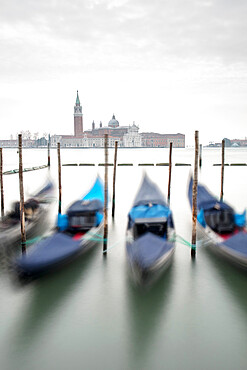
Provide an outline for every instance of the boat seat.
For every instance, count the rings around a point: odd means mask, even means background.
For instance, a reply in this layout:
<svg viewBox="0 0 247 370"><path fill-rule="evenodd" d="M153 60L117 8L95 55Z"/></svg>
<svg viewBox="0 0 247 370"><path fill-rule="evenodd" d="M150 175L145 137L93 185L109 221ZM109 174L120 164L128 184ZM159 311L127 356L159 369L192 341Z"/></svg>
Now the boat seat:
<svg viewBox="0 0 247 370"><path fill-rule="evenodd" d="M28 199L24 204L24 208L25 218L29 220L33 217L34 213L38 210L39 206L39 202L35 199L31 198L32 199ZM11 218L20 220L20 202L15 202L13 205L13 210L10 215Z"/></svg>
<svg viewBox="0 0 247 370"><path fill-rule="evenodd" d="M29 199L26 203L25 201L24 207L25 217L27 220L33 219L32 218L37 211L39 207L39 204L37 200L33 199Z"/></svg>
<svg viewBox="0 0 247 370"><path fill-rule="evenodd" d="M96 212L80 212L82 213L72 214L74 215L69 215L68 220L69 227L68 227L71 232L75 232L77 233L80 231L84 231L88 230L93 227L97 225L97 217Z"/></svg>
<svg viewBox="0 0 247 370"><path fill-rule="evenodd" d="M133 225L134 239L135 239L148 232L154 234L158 236L163 237L167 236L167 218L165 217L161 217L157 218L139 218L135 219L134 226Z"/></svg>
<svg viewBox="0 0 247 370"><path fill-rule="evenodd" d="M235 226L234 217L234 212L230 209L224 209L218 210L215 209L211 210L205 211L204 215L206 223L212 230L220 234L229 233L230 233L234 230Z"/></svg>

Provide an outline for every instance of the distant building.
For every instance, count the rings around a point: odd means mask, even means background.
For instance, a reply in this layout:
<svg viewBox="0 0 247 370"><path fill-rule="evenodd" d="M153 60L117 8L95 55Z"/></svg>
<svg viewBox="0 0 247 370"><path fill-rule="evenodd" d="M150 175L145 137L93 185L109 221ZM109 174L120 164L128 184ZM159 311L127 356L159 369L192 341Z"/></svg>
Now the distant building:
<svg viewBox="0 0 247 370"><path fill-rule="evenodd" d="M139 127L134 123L131 125L121 126L116 118L114 113L107 126L103 126L102 122L99 123L99 127L96 127L96 123L93 121L91 130L83 130L83 119L82 108L79 97L78 90L74 107L74 135L52 135L50 138L50 143L51 147L57 147L58 142L63 147L87 147L91 148L96 147L104 147L104 140L105 134L108 134L108 147L114 147L117 140L119 147L151 147L169 147L171 141L174 148L185 148L185 135L179 133L177 134L164 134L149 132L139 133ZM44 138L40 138L36 140L23 140L23 147L29 147L46 146L48 141ZM5 147L17 147L17 140L0 140L0 146Z"/></svg>
<svg viewBox="0 0 247 370"><path fill-rule="evenodd" d="M225 141L225 147L230 147L231 145L231 140L230 140L226 138L222 139Z"/></svg>
<svg viewBox="0 0 247 370"><path fill-rule="evenodd" d="M10 148L17 147L18 147L18 139L9 139L11 140L5 139L7 140L0 140L0 147ZM36 147L36 141L31 139L26 139L28 140L23 139L25 140L22 140L22 146L25 147Z"/></svg>
<svg viewBox="0 0 247 370"><path fill-rule="evenodd" d="M79 98L78 91L77 92L76 103L74 107L74 136L77 137L81 137L83 133L83 120L82 107L81 107Z"/></svg>
<svg viewBox="0 0 247 370"><path fill-rule="evenodd" d="M93 120L92 126L92 130L88 130L84 131L84 135L86 133L88 137L102 137L106 134L107 134L114 137L121 138L124 134L128 132L129 126L120 126L118 121L116 119L114 114L113 113L112 119L109 121L108 126L103 126L101 121L100 120L100 124L98 128L97 129L95 123Z"/></svg>
<svg viewBox="0 0 247 370"><path fill-rule="evenodd" d="M150 132L148 133L142 133L142 146L145 147L168 147L170 146L170 142L172 142L174 148L184 148L185 146L185 135L180 133L176 134L162 134Z"/></svg>
<svg viewBox="0 0 247 370"><path fill-rule="evenodd" d="M74 135L55 135L51 137L51 146L56 146L59 141L62 147L104 147L104 138L105 134L108 134L108 143L109 147L114 147L117 140L120 147L169 147L171 142L173 142L173 147L185 147L185 135L179 133L177 134L162 134L150 132L146 133L139 133L139 127L134 123L131 125L121 126L113 113L112 119L110 119L107 126L103 126L101 120L97 128L95 121L92 122L92 129L83 131L83 121L82 108L80 102L78 91L77 90L76 102L74 108Z"/></svg>
<svg viewBox="0 0 247 370"><path fill-rule="evenodd" d="M139 129L133 122L133 125L129 127L129 128L126 134L123 135L123 146L126 147L142 147L142 136L139 132L138 133Z"/></svg>
<svg viewBox="0 0 247 370"><path fill-rule="evenodd" d="M111 120L109 121L108 126L109 127L114 128L119 127L119 122L115 119L115 115L113 113L113 116Z"/></svg>
<svg viewBox="0 0 247 370"><path fill-rule="evenodd" d="M108 133L108 145L114 147L115 145L115 141L118 141L120 147L141 147L142 145L141 134L138 133L139 127L134 124L131 126L120 126L118 121L117 121L115 116L113 113L112 119L109 121L107 126L102 126L102 121L97 129L94 120L92 126L92 130L84 131L84 135L86 135L89 148L90 147L94 147L98 146L103 147L104 145L104 135Z"/></svg>
<svg viewBox="0 0 247 370"><path fill-rule="evenodd" d="M247 147L247 138L243 139L235 139L231 140L227 138L222 139L225 141L225 147ZM211 142L210 142L208 146L209 147L220 147L222 146L222 142L215 143Z"/></svg>
<svg viewBox="0 0 247 370"><path fill-rule="evenodd" d="M38 139L35 141L36 146L40 146L38 147L43 146L47 146L48 142L48 140L44 137L42 137Z"/></svg>
<svg viewBox="0 0 247 370"><path fill-rule="evenodd" d="M231 144L231 146L236 146L236 145L233 145L235 144L237 144L237 147L238 146L242 147L246 147L247 145L247 138L243 139L236 139L230 140Z"/></svg>

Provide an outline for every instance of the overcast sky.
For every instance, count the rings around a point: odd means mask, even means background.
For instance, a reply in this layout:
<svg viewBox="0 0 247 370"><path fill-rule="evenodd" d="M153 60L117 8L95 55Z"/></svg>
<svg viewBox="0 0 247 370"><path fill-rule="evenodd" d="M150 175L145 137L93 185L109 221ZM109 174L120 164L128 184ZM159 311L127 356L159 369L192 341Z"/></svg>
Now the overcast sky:
<svg viewBox="0 0 247 370"><path fill-rule="evenodd" d="M100 119L106 126L114 113L121 125L138 124L141 132L150 131L165 133L185 133L187 145L194 143L194 131L199 130L200 141L204 144L227 137L231 139L247 137L247 0L0 0L0 121L1 125L0 138L7 138L23 130L42 133L73 134L73 109L78 89L83 111L84 129L90 129L93 120L99 125Z"/></svg>

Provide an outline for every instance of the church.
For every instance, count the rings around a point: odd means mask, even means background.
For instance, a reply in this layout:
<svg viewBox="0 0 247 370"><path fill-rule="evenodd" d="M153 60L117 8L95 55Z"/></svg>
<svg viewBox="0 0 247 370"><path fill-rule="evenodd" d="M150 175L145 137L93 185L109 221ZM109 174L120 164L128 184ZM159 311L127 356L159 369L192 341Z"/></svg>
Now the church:
<svg viewBox="0 0 247 370"><path fill-rule="evenodd" d="M162 134L150 132L139 133L139 128L134 121L132 125L120 126L119 122L116 118L114 113L107 126L103 126L102 122L100 122L98 128L93 120L91 130L84 130L83 125L83 115L78 90L74 107L74 135L55 135L51 136L51 146L57 146L57 143L60 142L61 147L86 147L90 148L97 147L104 147L104 138L105 134L108 134L108 147L114 147L117 140L119 147L169 147L171 142L173 142L173 147L178 147L185 148L185 135L181 134Z"/></svg>

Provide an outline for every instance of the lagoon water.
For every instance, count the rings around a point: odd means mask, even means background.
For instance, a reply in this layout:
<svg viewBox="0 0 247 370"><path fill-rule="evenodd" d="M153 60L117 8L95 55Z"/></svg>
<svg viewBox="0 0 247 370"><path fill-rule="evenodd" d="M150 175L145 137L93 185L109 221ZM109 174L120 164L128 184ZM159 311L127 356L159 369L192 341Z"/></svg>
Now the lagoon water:
<svg viewBox="0 0 247 370"><path fill-rule="evenodd" d="M133 163L133 167L117 166L115 222L111 220L111 203L109 209L109 237L107 258L102 257L102 244L97 245L91 252L59 271L22 287L14 285L11 277L2 266L0 270L0 370L83 369L98 370L113 370L205 369L243 370L247 368L247 274L226 262L215 257L204 247L198 246L195 262L191 260L189 247L177 242L174 258L170 267L156 283L148 289L141 289L133 285L128 273L124 241L127 222L127 215L145 170L167 196L168 167L160 166L141 167L137 164L168 162L169 149L118 149L118 163ZM62 210L64 211L71 202L88 190L98 172L104 179L104 168L97 164L104 162L104 149L61 149L62 164L77 163L95 163L95 166L62 166ZM171 195L171 206L174 216L176 232L187 241L191 241L191 213L187 196L187 181L194 162L194 149L173 149ZM225 166L224 197L239 213L247 207L247 166ZM220 195L220 167L212 165L221 162L221 148L203 148L202 167L198 178L216 195ZM47 163L47 151L43 149L23 149L23 164L26 168ZM18 174L4 176L6 210L10 207L12 200L18 199ZM39 187L47 175L47 169L24 173L24 187L27 194ZM247 148L226 148L225 163L247 163ZM18 155L16 149L3 149L4 170L18 168ZM57 153L55 149L51 151L51 174L57 184ZM109 187L111 191L113 167L109 167ZM55 222L57 207L56 203L51 220L51 228ZM113 163L114 149L109 149L109 162ZM192 166L175 166L176 163L186 163Z"/></svg>

